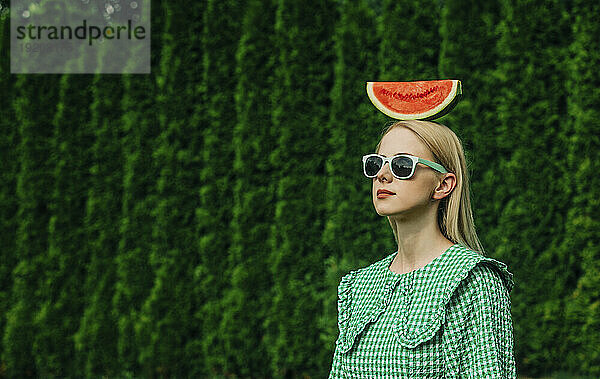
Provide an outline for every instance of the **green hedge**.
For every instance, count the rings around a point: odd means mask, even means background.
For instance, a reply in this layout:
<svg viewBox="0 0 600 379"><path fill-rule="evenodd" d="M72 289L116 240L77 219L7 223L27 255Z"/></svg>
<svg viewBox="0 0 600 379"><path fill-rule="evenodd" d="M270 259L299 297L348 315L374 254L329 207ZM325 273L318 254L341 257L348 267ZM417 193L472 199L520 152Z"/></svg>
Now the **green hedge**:
<svg viewBox="0 0 600 379"><path fill-rule="evenodd" d="M371 200L371 182L362 176L360 156L373 150L387 119L372 106L365 93L365 81L455 78L463 81L464 98L441 122L452 128L464 143L472 182L475 222L486 253L507 263L517 282L512 297L516 358L520 377L570 373L600 376L600 265L600 193L597 174L600 163L600 55L596 48L600 7L593 1L504 0L494 3L460 0L438 2L349 0L296 2L288 0L196 1L186 7L158 0L152 2L152 71L151 75L10 75L8 2L1 1L0 16L0 160L3 164L0 197L2 259L0 263L0 377L326 377L330 367L337 331L336 287L342 275L388 255L397 248L387 220L376 215Z"/></svg>

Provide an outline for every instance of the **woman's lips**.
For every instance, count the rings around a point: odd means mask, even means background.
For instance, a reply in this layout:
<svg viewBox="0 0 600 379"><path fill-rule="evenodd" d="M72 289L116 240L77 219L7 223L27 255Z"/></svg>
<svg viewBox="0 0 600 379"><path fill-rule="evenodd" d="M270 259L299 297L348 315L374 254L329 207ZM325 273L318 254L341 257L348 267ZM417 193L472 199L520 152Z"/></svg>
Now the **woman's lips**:
<svg viewBox="0 0 600 379"><path fill-rule="evenodd" d="M377 193L377 198L381 199L389 197L395 195L395 194L390 191L384 190L378 190Z"/></svg>

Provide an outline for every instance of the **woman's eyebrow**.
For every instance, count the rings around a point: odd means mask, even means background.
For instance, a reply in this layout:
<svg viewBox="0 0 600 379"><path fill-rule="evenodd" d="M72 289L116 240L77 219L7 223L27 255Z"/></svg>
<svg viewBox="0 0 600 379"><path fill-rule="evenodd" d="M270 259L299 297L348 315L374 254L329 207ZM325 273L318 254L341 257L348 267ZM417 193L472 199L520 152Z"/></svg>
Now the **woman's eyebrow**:
<svg viewBox="0 0 600 379"><path fill-rule="evenodd" d="M402 154L411 155L413 154L403 152L400 152L398 153L391 155L393 156ZM386 157L385 155L381 154L379 155L383 155L381 156Z"/></svg>

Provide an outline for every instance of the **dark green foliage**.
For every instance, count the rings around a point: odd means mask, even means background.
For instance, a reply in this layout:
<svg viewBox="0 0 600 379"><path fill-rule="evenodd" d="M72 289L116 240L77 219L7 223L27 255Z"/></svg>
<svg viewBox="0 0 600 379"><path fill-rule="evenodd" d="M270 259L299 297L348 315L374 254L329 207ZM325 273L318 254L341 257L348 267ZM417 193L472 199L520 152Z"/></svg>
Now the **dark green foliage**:
<svg viewBox="0 0 600 379"><path fill-rule="evenodd" d="M17 216L18 203L16 195L17 175L19 169L18 148L20 135L15 120L15 113L12 104L13 99L9 96L0 96L0 146L0 160L1 164L0 179L0 228L0 245L3 249L1 254L2 260L0 267L0 336L4 330L6 321L3 310L10 309L10 295L13 284L11 273L18 261L15 242L18 222ZM1 17L0 22L0 94L14 93L15 76L8 75L10 64L8 59L9 39L4 37L8 34L10 21L8 17ZM4 344L0 342L0 359L3 355ZM4 369L0 366L0 377Z"/></svg>
<svg viewBox="0 0 600 379"><path fill-rule="evenodd" d="M124 374L130 373L138 376L142 373L152 372L154 367L152 361L146 357L151 346L150 337L142 316L142 306L149 295L154 283L154 274L149 256L153 241L152 231L155 220L153 213L156 202L156 179L160 173L153 155L156 148L156 138L159 132L157 115L155 111L157 101L165 96L158 90L157 82L162 82L163 77L156 73L163 62L168 59L166 52L171 50L171 46L162 42L168 35L164 30L167 19L164 3L158 1L152 4L153 11L152 36L152 75L123 75L121 87L123 93L120 105L119 119L115 120L120 130L120 140L117 144L120 150L122 170L122 199L119 226L119 243L115 259L116 273L115 291L112 301L112 309L117 318L118 335L117 340L117 352L120 370ZM110 92L111 84L103 80L105 90Z"/></svg>
<svg viewBox="0 0 600 379"><path fill-rule="evenodd" d="M236 76L238 80L235 95L237 122L233 130L234 159L231 180L228 185L233 205L230 227L232 241L227 258L228 277L231 281L223 296L224 311L221 322L221 330L225 352L224 372L237 374L243 377L268 377L272 373L266 346L262 341L266 330L262 324L269 311L270 297L266 296L272 286L272 277L264 265L269 259L269 252L265 237L269 232L269 226L273 221L274 214L275 184L271 179L272 168L267 158L275 145L275 132L270 119L271 103L269 98L273 84L272 75L276 58L272 52L275 12L275 5L272 1L254 0L248 2L242 25L242 32L236 57Z"/></svg>
<svg viewBox="0 0 600 379"><path fill-rule="evenodd" d="M559 1L506 1L502 3L502 21L499 26L500 37L497 48L499 60L496 76L500 78L498 95L497 152L501 156L497 171L502 177L491 194L499 213L498 225L488 229L488 245L495 250L495 255L506 262L514 269L517 285L514 292L513 315L517 322L515 326L515 346L519 361L518 370L540 375L546 371L560 368L564 355L557 341L564 341L564 310L563 297L572 290L571 270L576 270L579 251L568 252L557 249L564 238L565 219L570 203L572 187L563 179L568 171L565 158L568 144L565 134L569 132L570 122L566 117L566 94L564 88L566 77L566 52L570 39L570 28L563 3Z"/></svg>
<svg viewBox="0 0 600 379"><path fill-rule="evenodd" d="M387 118L373 107L365 92L366 81L460 79L464 89L462 101L442 121L463 140L470 170L476 227L488 255L506 262L517 283L511 295L519 376L577 373L600 376L600 273L598 178L600 142L599 5L589 0L432 1L316 0L197 1L186 5L157 0L152 3L152 75L10 75L8 2L0 0L0 155L2 182L0 189L0 334L0 377L225 377L238 378L327 377L337 334L336 288L342 275L380 259L397 248L387 220L373 212L371 181L362 176L361 155L373 151Z"/></svg>
<svg viewBox="0 0 600 379"><path fill-rule="evenodd" d="M568 329L565 337L564 354L565 368L575 372L588 373L596 377L600 376L600 354L597 348L600 344L600 265L599 237L600 225L600 207L597 191L600 185L597 173L600 167L600 74L597 69L600 64L600 52L596 49L600 27L596 16L600 13L600 3L575 0L572 13L573 21L572 27L573 37L569 52L570 61L568 67L571 74L567 84L568 104L568 113L573 123L573 133L570 137L567 153L568 170L565 180L573 186L572 204L566 222L564 243L559 252L569 256L574 255L573 260L580 257L580 264L571 267L581 266L580 270L569 270L572 280L578 280L574 292L566 297L567 321Z"/></svg>
<svg viewBox="0 0 600 379"><path fill-rule="evenodd" d="M16 176L17 226L14 255L18 260L12 271L12 280L13 284L8 307L2 310L6 320L3 336L3 352L2 365L8 377L34 377L40 374L34 351L34 342L39 330L35 318L42 300L40 290L54 283L43 283L44 273L48 258L48 243L49 207L53 186L52 173L57 162L52 153L54 130L52 121L54 114L60 81L60 77L55 75L37 76L19 75L15 84L13 103L15 118L20 138L20 142L17 148L17 160L20 166Z"/></svg>
<svg viewBox="0 0 600 379"><path fill-rule="evenodd" d="M90 104L92 100L92 76L86 75L83 79L72 75L63 75L60 82L57 108L52 126L54 130L52 156L57 158L54 162L52 195L49 205L50 218L48 228L49 238L48 253L44 263L43 286L40 290L40 308L35 318L37 333L34 340L34 355L41 376L65 376L76 370L74 342L73 336L77 330L87 295L79 284L86 280L86 266L89 250L84 248L90 239L88 232L91 228L81 228L85 218L88 190L93 184L90 177L94 172L91 149L99 115L96 111L94 120L90 120L90 109L86 107L81 108L81 104ZM91 170L81 170L80 167L91 167ZM107 192L112 194L114 187Z"/></svg>
<svg viewBox="0 0 600 379"><path fill-rule="evenodd" d="M330 151L327 142L330 134L327 126L330 103L328 89L332 87L334 55L332 41L333 29L337 16L334 3L326 1L312 1L302 2L279 0L275 25L275 52L277 60L273 90L273 126L277 133L277 146L270 156L270 162L273 166L271 179L276 182L275 219L271 226L269 268L273 274L272 307L266 319L267 333L265 342L272 359L274 376L299 376L324 377L327 369L319 358L320 346L315 344L319 337L319 330L315 327L318 314L322 308L318 299L324 275L320 237L324 223L325 183L325 160Z"/></svg>
<svg viewBox="0 0 600 379"><path fill-rule="evenodd" d="M398 81L431 80L438 79L438 61L440 45L439 23L441 8L439 4L433 1L419 2L411 0L383 0L383 9L379 18L379 33L382 39L378 57L380 66L379 81Z"/></svg>
<svg viewBox="0 0 600 379"><path fill-rule="evenodd" d="M144 337L144 331L138 324L141 320L141 308L153 285L154 277L149 257L152 244L152 228L154 224L152 210L156 201L155 181L159 171L152 156L155 146L155 139L158 132L156 114L147 112L155 107L155 97L146 96L157 89L153 77L141 76L124 76L123 81L124 95L121 104L122 109L120 124L122 131L121 144L123 164L123 181L122 214L120 224L120 239L115 259L116 271L115 293L113 299L113 310L118 315L117 323L119 334L117 344L118 355L123 370L139 373L138 359L143 361L143 350L149 343Z"/></svg>
<svg viewBox="0 0 600 379"><path fill-rule="evenodd" d="M203 2L195 2L193 7L185 8L175 6L171 3L164 3L166 18L164 28L165 43L160 68L158 89L162 95L157 100L158 123L154 125L159 131L152 156L156 165L160 170L156 179L156 200L153 211L152 243L149 258L154 276L153 286L143 304L139 322L143 343L141 347L141 364L145 376L183 377L203 363L200 351L193 349L200 335L194 316L199 307L194 291L194 268L200 263L193 237L196 229L195 214L201 202L197 190L200 186L200 178L202 142L200 125L194 121L194 102L180 100L195 97L195 86L202 80L198 70L192 70L187 62L200 60L196 24L176 22L191 13L198 15L202 14ZM187 119L181 115L189 115Z"/></svg>
<svg viewBox="0 0 600 379"><path fill-rule="evenodd" d="M203 50L203 65L196 68L202 72L202 85L199 96L194 98L204 105L199 110L200 123L193 125L200 130L201 146L201 168L198 173L200 182L196 192L200 197L200 205L196 211L197 225L194 243L199 256L199 263L196 269L195 284L201 309L195 314L196 322L200 324L202 353L205 358L206 369L213 375L222 374L226 365L225 341L221 333L220 325L225 311L222 300L223 293L229 285L232 266L227 259L227 252L231 244L230 224L232 215L232 194L234 182L233 169L234 150L231 143L237 119L234 96L237 82L235 60L241 32L241 21L246 2L232 1L208 0L203 15L203 25L201 46Z"/></svg>
<svg viewBox="0 0 600 379"><path fill-rule="evenodd" d="M89 179L84 183L86 187L78 192L87 195L83 228L85 243L79 243L79 249L68 254L85 263L86 270L78 279L82 286L70 283L72 290L76 289L81 293L73 298L81 297L87 301L79 312L80 317L74 343L77 359L71 364L75 366L70 371L84 376L113 375L119 372L119 362L117 358L117 346L119 331L115 314L111 312L116 280L116 269L114 255L118 248L119 234L120 209L122 198L122 159L119 143L120 137L117 125L120 108L119 102L122 98L120 76L96 76L90 87L93 98L84 103L90 104L90 121L79 123L78 128L90 134L87 140L94 143L86 152ZM72 157L71 162L87 162L81 157ZM73 262L70 267L82 267L81 263Z"/></svg>

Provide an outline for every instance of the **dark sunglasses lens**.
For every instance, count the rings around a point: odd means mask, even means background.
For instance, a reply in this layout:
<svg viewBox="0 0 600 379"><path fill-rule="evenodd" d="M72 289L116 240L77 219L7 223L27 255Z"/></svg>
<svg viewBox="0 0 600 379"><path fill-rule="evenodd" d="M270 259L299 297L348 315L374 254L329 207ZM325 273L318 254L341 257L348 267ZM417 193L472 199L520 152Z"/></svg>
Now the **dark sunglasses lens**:
<svg viewBox="0 0 600 379"><path fill-rule="evenodd" d="M373 156L366 158L364 170L365 168L365 173L369 176L374 176L378 173L381 168L383 160L380 157L374 156Z"/></svg>
<svg viewBox="0 0 600 379"><path fill-rule="evenodd" d="M399 177L406 177L410 175L412 170L412 160L406 157L397 157L392 160L391 165L392 172Z"/></svg>

